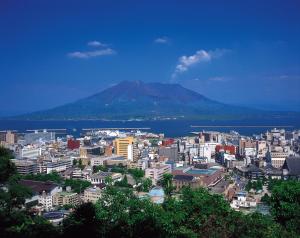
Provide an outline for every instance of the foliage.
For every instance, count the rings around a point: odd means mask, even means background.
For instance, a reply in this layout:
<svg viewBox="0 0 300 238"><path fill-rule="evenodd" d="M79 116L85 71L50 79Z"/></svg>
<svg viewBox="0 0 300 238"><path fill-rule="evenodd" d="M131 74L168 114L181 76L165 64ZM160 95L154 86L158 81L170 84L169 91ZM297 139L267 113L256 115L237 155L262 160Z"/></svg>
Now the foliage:
<svg viewBox="0 0 300 238"><path fill-rule="evenodd" d="M93 173L96 173L100 171L107 172L108 170L109 169L105 166L100 165L98 166L93 166Z"/></svg>
<svg viewBox="0 0 300 238"><path fill-rule="evenodd" d="M91 183L89 181L83 180L67 179L66 178L64 185L65 187L70 186L74 192L78 193L82 193L85 189L91 186Z"/></svg>
<svg viewBox="0 0 300 238"><path fill-rule="evenodd" d="M274 222L270 217L255 213L248 215L244 215L231 209L227 202L219 195L210 195L207 190L202 188L194 190L188 188L184 188L180 199L169 198L161 205L154 204L146 199L140 199L133 194L131 190L125 188L121 190L113 186L108 186L102 197L95 205L89 204L85 204L79 208L64 221L63 230L63 234L68 237L86 235L97 237L205 237L271 237L277 238L293 235L282 229L280 225Z"/></svg>
<svg viewBox="0 0 300 238"><path fill-rule="evenodd" d="M42 181L46 182L47 181L51 181L59 184L63 182L63 178L60 176L58 172L54 171L50 172L52 173L46 174L31 174L23 175L22 178L25 179L38 181Z"/></svg>
<svg viewBox="0 0 300 238"><path fill-rule="evenodd" d="M14 164L10 161L13 157L11 151L0 146L0 183L6 182L8 178L12 175L16 173L16 169Z"/></svg>
<svg viewBox="0 0 300 238"><path fill-rule="evenodd" d="M46 237L53 238L59 236L59 231L46 220L39 216L32 217L23 210L22 208L25 202L25 199L31 197L32 193L28 188L19 184L21 176L17 175L15 169L10 169L13 168L9 166L7 167L1 167L1 169L9 169L6 171L1 171L1 182L6 185L0 188L0 231L1 237L22 238L37 238ZM0 161L9 161L12 157L11 153L7 150L0 148ZM5 173L5 176L2 175Z"/></svg>
<svg viewBox="0 0 300 238"><path fill-rule="evenodd" d="M111 172L125 174L126 172L126 167L125 167L121 165L117 166L116 165L114 166L110 169Z"/></svg>
<svg viewBox="0 0 300 238"><path fill-rule="evenodd" d="M147 178L143 180L141 186L141 190L144 192L149 192L149 191L152 186L152 180L149 178Z"/></svg>
<svg viewBox="0 0 300 238"><path fill-rule="evenodd" d="M256 191L262 190L263 188L263 182L261 180L253 181L249 180L247 184L246 185L245 189L249 192L252 188L253 189Z"/></svg>
<svg viewBox="0 0 300 238"><path fill-rule="evenodd" d="M135 168L131 169L127 169L129 170L127 172L132 175L133 179L135 180L136 184L138 184L142 182L142 178L143 178L145 173L144 172L143 170Z"/></svg>
<svg viewBox="0 0 300 238"><path fill-rule="evenodd" d="M165 174L164 173L163 178L160 182L164 190L165 194L169 197L170 197L175 188L172 183L173 175L171 174Z"/></svg>
<svg viewBox="0 0 300 238"><path fill-rule="evenodd" d="M117 181L113 184L116 186L121 187L125 187L130 188L133 186L129 184L128 185L128 180L126 174L123 179L121 181Z"/></svg>
<svg viewBox="0 0 300 238"><path fill-rule="evenodd" d="M290 231L295 231L300 236L300 182L298 181L288 180L290 181L281 181L275 182L272 187L272 194L269 200L269 203L271 207L271 213L274 217L277 222L283 225L286 229Z"/></svg>
<svg viewBox="0 0 300 238"><path fill-rule="evenodd" d="M82 164L82 159L80 158L78 162L78 168L83 169L84 169L85 166Z"/></svg>

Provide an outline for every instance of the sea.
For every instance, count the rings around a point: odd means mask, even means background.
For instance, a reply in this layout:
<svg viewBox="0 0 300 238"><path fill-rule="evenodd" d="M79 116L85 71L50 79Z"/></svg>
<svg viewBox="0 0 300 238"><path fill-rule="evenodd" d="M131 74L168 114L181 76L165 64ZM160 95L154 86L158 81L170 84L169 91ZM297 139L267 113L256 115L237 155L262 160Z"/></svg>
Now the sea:
<svg viewBox="0 0 300 238"><path fill-rule="evenodd" d="M92 120L66 120L62 121L48 120L41 121L21 120L0 120L0 131L9 130L15 130L19 133L24 133L28 130L57 129L66 129L66 133L70 135L79 136L83 131L83 129L96 128L123 128L124 130L127 128L145 128L140 130L156 133L162 133L167 137L178 137L190 135L194 132L209 131L213 131L226 132L235 131L242 135L250 136L254 135L258 135L274 128L283 128L289 131L300 129L300 118L277 118L258 120L260 119L238 120L161 120L137 121L114 121Z"/></svg>

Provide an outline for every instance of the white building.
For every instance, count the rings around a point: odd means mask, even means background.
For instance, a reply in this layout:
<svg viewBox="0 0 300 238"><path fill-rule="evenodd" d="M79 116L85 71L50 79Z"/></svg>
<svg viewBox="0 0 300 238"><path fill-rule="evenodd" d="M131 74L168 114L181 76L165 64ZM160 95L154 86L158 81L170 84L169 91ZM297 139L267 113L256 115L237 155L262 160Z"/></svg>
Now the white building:
<svg viewBox="0 0 300 238"><path fill-rule="evenodd" d="M154 166L145 170L145 177L151 179L153 184L156 185L158 181L162 179L164 174L169 173L171 173L171 165L167 164L155 164Z"/></svg>
<svg viewBox="0 0 300 238"><path fill-rule="evenodd" d="M85 203L89 202L96 203L101 197L102 192L100 188L96 187L92 187L94 188L88 188L84 190L84 201Z"/></svg>
<svg viewBox="0 0 300 238"><path fill-rule="evenodd" d="M206 158L206 162L211 162L212 149L213 147L215 151L215 145L211 145L211 143L206 143L204 144L200 144L199 151L199 156L203 158Z"/></svg>
<svg viewBox="0 0 300 238"><path fill-rule="evenodd" d="M41 156L42 151L41 148L37 148L30 146L26 146L22 148L20 156L23 158L35 158L39 156Z"/></svg>

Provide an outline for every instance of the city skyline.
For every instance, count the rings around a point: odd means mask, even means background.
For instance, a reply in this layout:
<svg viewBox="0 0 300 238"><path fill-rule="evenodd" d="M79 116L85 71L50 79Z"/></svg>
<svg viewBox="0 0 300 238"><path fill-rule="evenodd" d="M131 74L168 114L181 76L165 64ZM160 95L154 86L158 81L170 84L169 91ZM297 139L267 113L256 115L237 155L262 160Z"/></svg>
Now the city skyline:
<svg viewBox="0 0 300 238"><path fill-rule="evenodd" d="M141 80L147 82L177 83L194 90L212 99L226 103L256 107L271 110L300 110L300 100L298 96L300 85L300 72L299 47L300 33L299 26L300 18L298 11L300 7L298 1L275 1L271 4L255 1L248 3L218 1L215 3L191 1L187 4L179 1L149 2L142 1L110 2L101 1L77 2L29 1L20 3L16 1L3 1L0 5L1 30L0 49L2 53L0 57L1 83L1 109L2 116L46 109L61 105L91 95L120 82L124 80Z"/></svg>

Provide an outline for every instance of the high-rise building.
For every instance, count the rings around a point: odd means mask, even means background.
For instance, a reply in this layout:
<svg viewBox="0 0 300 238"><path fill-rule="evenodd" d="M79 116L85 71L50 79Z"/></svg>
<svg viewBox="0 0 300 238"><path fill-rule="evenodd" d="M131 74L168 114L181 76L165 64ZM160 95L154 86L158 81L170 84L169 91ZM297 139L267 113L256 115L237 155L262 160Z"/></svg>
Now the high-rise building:
<svg viewBox="0 0 300 238"><path fill-rule="evenodd" d="M138 148L136 143L132 143L134 144L129 144L128 147L128 160L132 161L136 161L138 160L139 152Z"/></svg>
<svg viewBox="0 0 300 238"><path fill-rule="evenodd" d="M5 138L6 136L6 143L10 145L13 145L15 142L15 134L10 131L7 131Z"/></svg>
<svg viewBox="0 0 300 238"><path fill-rule="evenodd" d="M128 146L133 144L134 142L134 138L132 137L127 137L123 138L119 138L114 141L115 149L117 155L125 156L124 157L125 159L129 159L127 158L131 156L129 155L128 157L128 150L129 152Z"/></svg>

